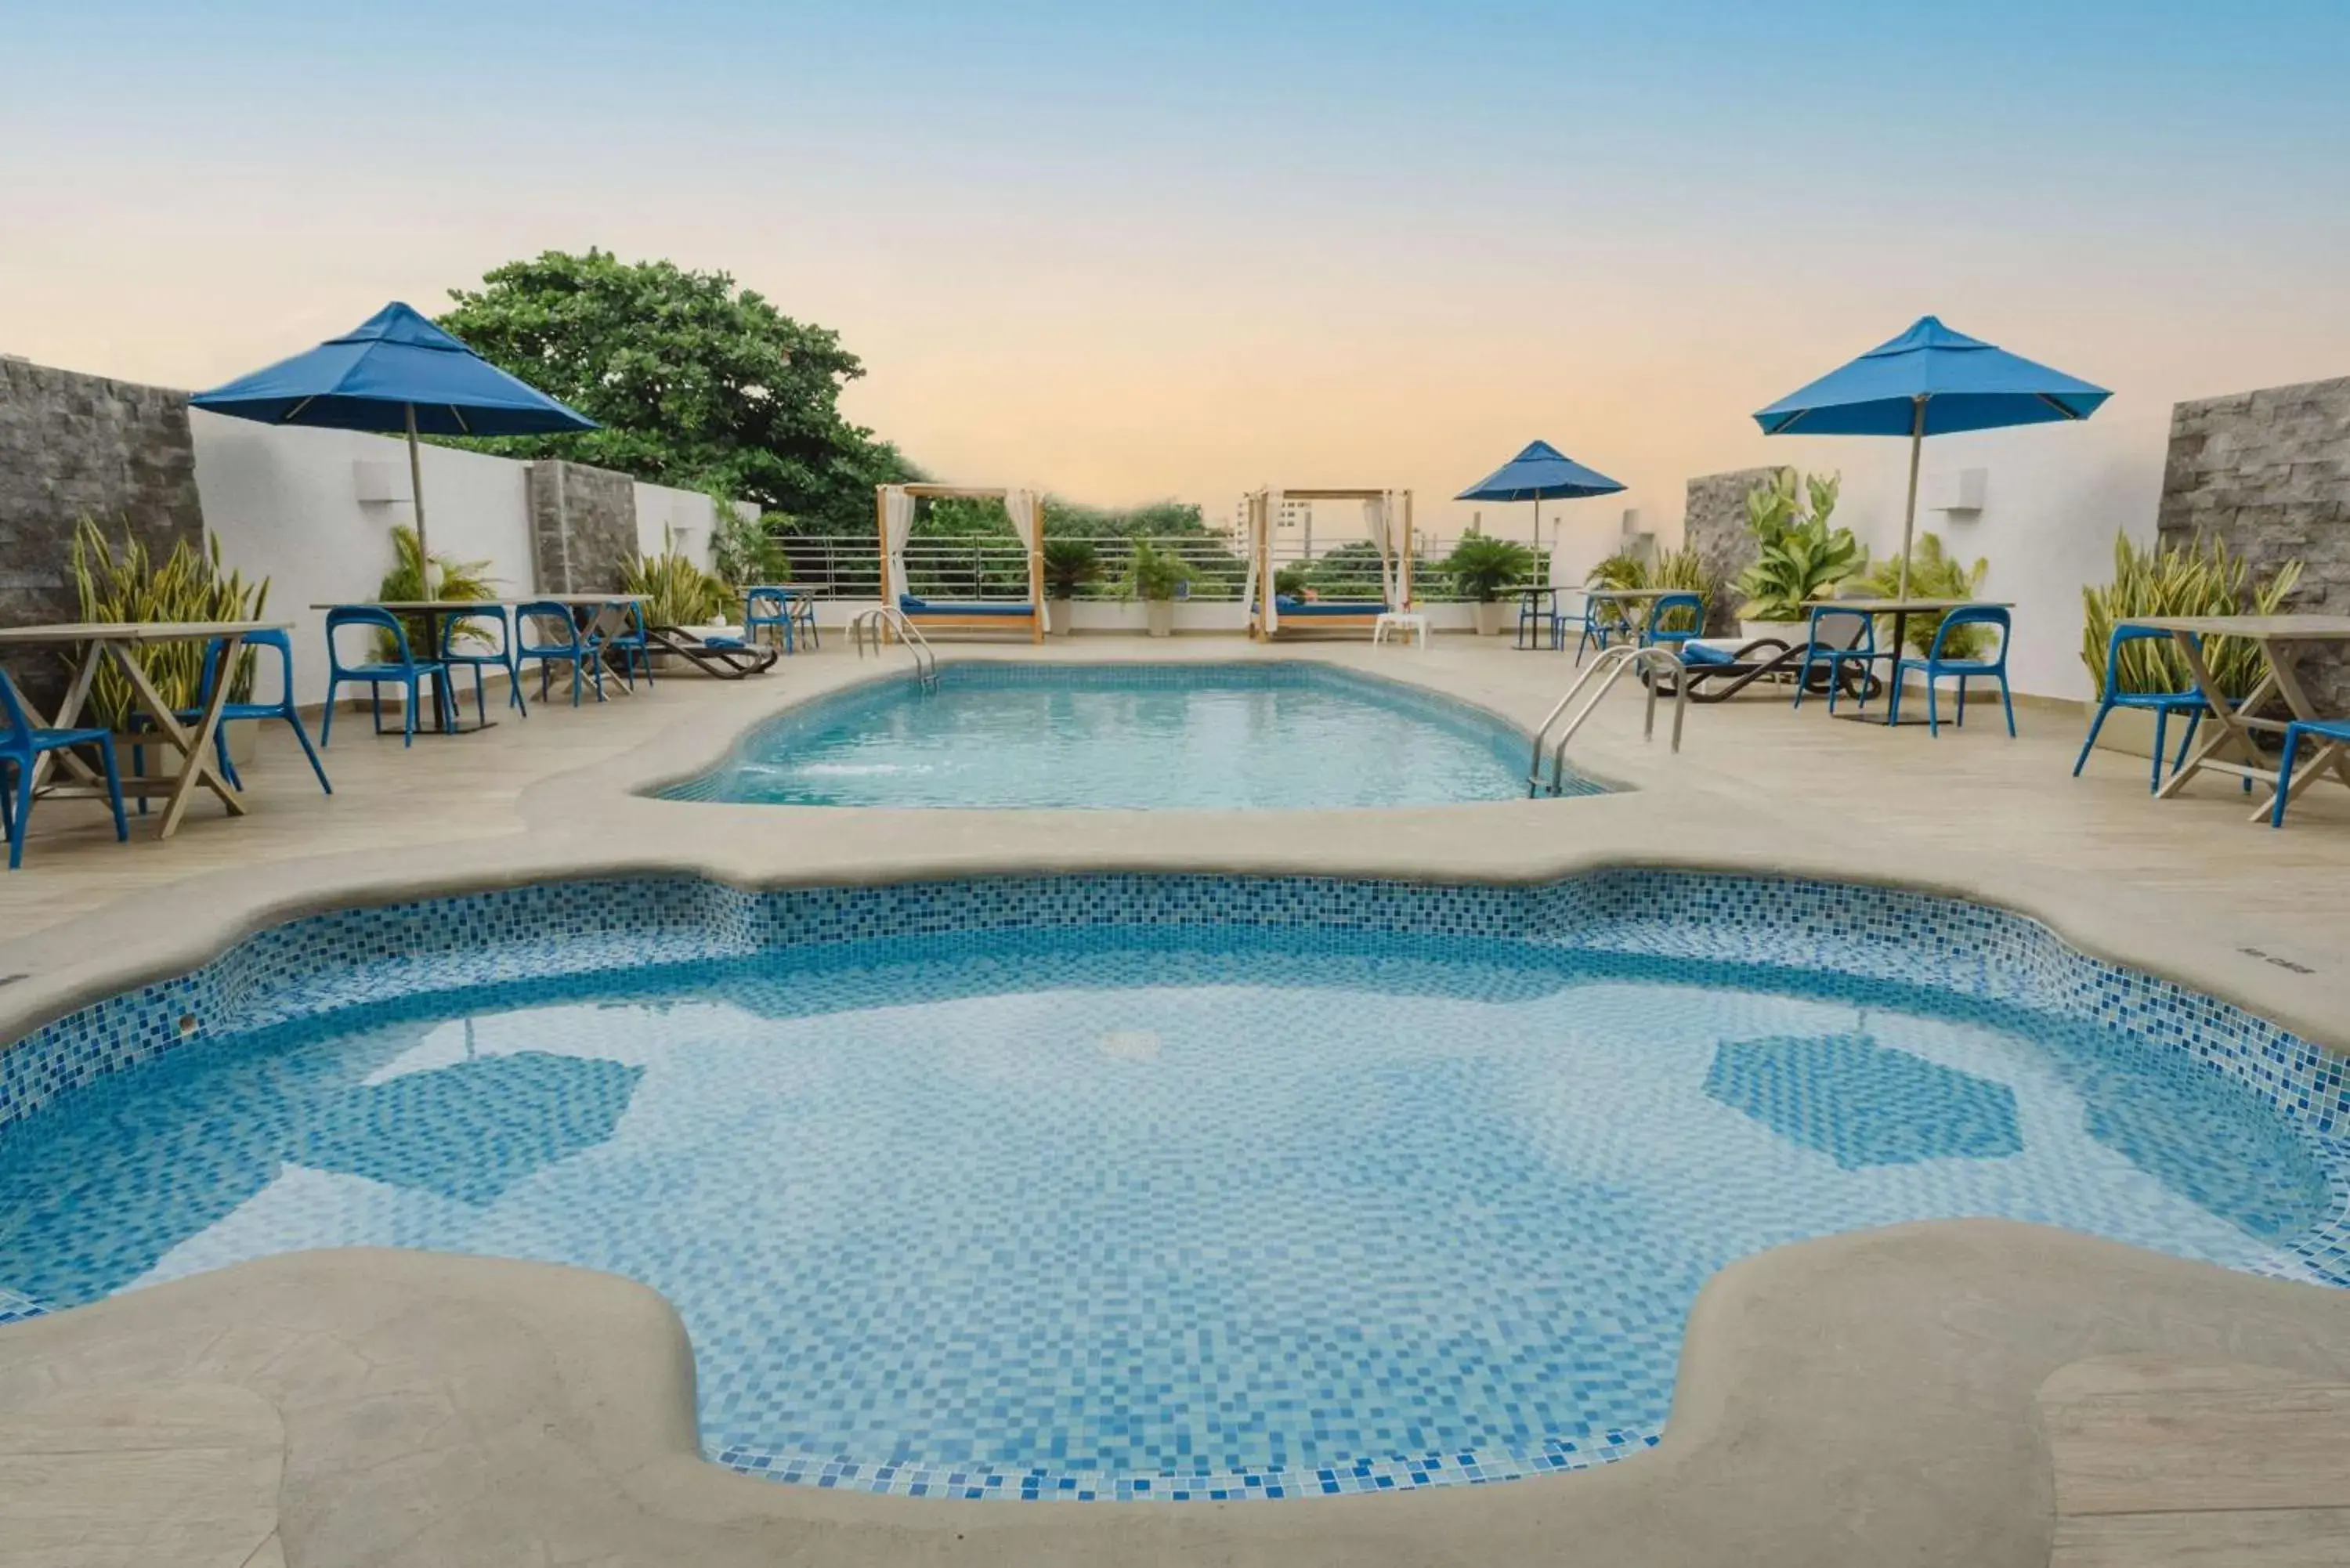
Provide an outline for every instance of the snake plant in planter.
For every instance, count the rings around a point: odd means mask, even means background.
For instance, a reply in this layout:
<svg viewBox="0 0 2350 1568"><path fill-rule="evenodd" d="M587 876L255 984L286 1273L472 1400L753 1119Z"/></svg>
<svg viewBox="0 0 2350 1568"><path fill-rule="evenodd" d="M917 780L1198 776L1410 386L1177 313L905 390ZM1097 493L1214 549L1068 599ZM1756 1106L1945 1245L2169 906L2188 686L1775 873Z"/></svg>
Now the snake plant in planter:
<svg viewBox="0 0 2350 1568"><path fill-rule="evenodd" d="M649 626L681 628L702 627L723 619L740 609L735 592L726 582L671 549L659 555L644 556L622 566L621 585L625 592L644 597L643 612Z"/></svg>
<svg viewBox="0 0 2350 1568"><path fill-rule="evenodd" d="M217 536L200 551L182 539L159 566L145 544L127 535L117 546L93 520L83 518L78 524L71 556L81 617L85 621L122 623L247 621L264 613L270 582L246 583L239 572L224 570ZM141 663L160 696L176 711L197 706L205 647L191 642L156 645L144 651ZM120 733L139 710L127 678L109 660L94 672L85 718ZM231 673L231 698L241 701L250 694L254 665L248 653ZM252 726L236 727L248 738Z"/></svg>
<svg viewBox="0 0 2350 1568"><path fill-rule="evenodd" d="M2251 579L2250 561L2230 553L2222 541L2199 537L2186 545L2138 546L2125 534L2116 535L2114 582L2084 587L2085 623L2082 656L2094 694L2102 692L2110 636L2116 622L2137 618L2279 614L2303 571L2300 560L2288 560L2263 582ZM2122 654L2121 690L2138 692L2188 691L2194 686L2183 658L2170 640L2144 639L2126 645ZM2265 670L2258 646L2235 638L2207 639L2203 653L2217 686L2232 699L2247 696Z"/></svg>

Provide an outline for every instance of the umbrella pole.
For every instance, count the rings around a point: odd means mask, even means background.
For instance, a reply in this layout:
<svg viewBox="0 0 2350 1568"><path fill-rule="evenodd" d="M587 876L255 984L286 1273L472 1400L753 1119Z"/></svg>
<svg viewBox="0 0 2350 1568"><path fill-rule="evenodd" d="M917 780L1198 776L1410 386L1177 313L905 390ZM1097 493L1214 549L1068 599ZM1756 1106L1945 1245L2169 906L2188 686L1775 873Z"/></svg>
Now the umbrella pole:
<svg viewBox="0 0 2350 1568"><path fill-rule="evenodd" d="M1926 421L1928 399L1919 396L1914 400L1912 441L1901 558L1897 598L1908 598L1910 560L1918 487L1922 441Z"/></svg>
<svg viewBox="0 0 2350 1568"><path fill-rule="evenodd" d="M425 513L421 477L421 460L415 408L412 403L406 406L406 434L411 474L411 504L420 559L421 593L422 598L430 600L433 598L432 559L427 542Z"/></svg>

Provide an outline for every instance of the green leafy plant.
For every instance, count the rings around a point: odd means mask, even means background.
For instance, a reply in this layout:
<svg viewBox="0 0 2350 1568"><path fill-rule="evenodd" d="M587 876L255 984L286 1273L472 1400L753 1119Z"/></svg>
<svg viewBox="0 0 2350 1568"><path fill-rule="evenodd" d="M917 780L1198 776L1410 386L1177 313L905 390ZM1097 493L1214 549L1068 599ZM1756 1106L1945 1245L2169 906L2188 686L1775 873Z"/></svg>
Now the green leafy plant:
<svg viewBox="0 0 2350 1568"><path fill-rule="evenodd" d="M1626 548L1603 558L1586 574L1586 586L1610 590L1638 590L1651 587L1651 564L1645 555Z"/></svg>
<svg viewBox="0 0 2350 1568"><path fill-rule="evenodd" d="M1462 535L1438 569L1447 575L1461 596L1481 603L1497 602L1504 587L1531 579L1538 563L1534 552L1524 545L1471 530Z"/></svg>
<svg viewBox="0 0 2350 1568"><path fill-rule="evenodd" d="M2264 581L2253 581L2249 561L2230 554L2222 541L2198 536L2187 545L2140 545L2117 532L2113 582L2084 587L2085 624L2082 657L2095 691L2102 693L2107 649L2114 627L2122 620L2141 618L2276 614L2301 578L2303 563L2288 560ZM2194 686L2184 659L2171 639L2134 640L2122 649L2121 690L2135 692L2187 691ZM2264 672L2258 646L2237 638L2207 639L2203 655L2218 687L2231 699L2247 696Z"/></svg>
<svg viewBox="0 0 2350 1568"><path fill-rule="evenodd" d="M1134 541L1127 578L1126 596L1160 603L1175 599L1190 583L1190 568L1183 557L1170 547L1143 538Z"/></svg>
<svg viewBox="0 0 2350 1568"><path fill-rule="evenodd" d="M736 590L720 576L702 569L698 564L671 549L657 556L643 556L624 566L620 576L623 591L644 597L643 612L649 626L698 628L727 615L737 607Z"/></svg>
<svg viewBox="0 0 2350 1568"><path fill-rule="evenodd" d="M1302 597L1311 584L1312 575L1307 567L1300 563L1279 567L1274 574L1274 590L1277 597Z"/></svg>
<svg viewBox="0 0 2350 1568"><path fill-rule="evenodd" d="M1692 547L1682 547L1650 557L1636 550L1622 550L1603 559L1586 575L1586 585L1596 588L1620 590L1661 589L1695 592L1711 603L1716 585L1700 554ZM1668 611L1659 629L1671 631L1700 629L1686 608Z"/></svg>
<svg viewBox="0 0 2350 1568"><path fill-rule="evenodd" d="M1915 552L1908 562L1907 588L1912 597L1968 599L1976 597L1988 569L1988 558L1978 558L1970 567L1947 553L1941 537L1929 532L1917 537ZM1943 650L1945 658L1967 659L1988 656L1996 638L1989 627L1968 623L1954 629ZM1896 597L1902 592L1904 557L1896 554L1857 579L1873 597ZM1920 653L1929 652L1945 615L1940 611L1908 616L1906 626L1909 648ZM1882 647L1892 636L1891 618L1879 618L1877 631Z"/></svg>
<svg viewBox="0 0 2350 1568"><path fill-rule="evenodd" d="M1072 599L1079 587L1097 580L1101 570L1098 551L1091 540L1064 536L1047 536L1042 545L1043 572L1048 598Z"/></svg>
<svg viewBox="0 0 2350 1568"><path fill-rule="evenodd" d="M711 542L714 575L737 589L764 585L786 584L792 580L791 562L776 535L788 530L790 519L780 514L768 513L744 518L725 500L713 496L718 507Z"/></svg>
<svg viewBox="0 0 2350 1568"><path fill-rule="evenodd" d="M421 600L426 597L421 547L413 526L398 524L391 530L397 565L379 581L377 598L389 602ZM433 556L432 598L452 601L490 600L495 597L495 580L487 576L487 561L464 562L436 553ZM412 657L421 659L434 657L427 618L411 614L400 617ZM389 634L378 635L377 658L388 660L397 656ZM459 640L485 641L482 634L466 626L456 634Z"/></svg>
<svg viewBox="0 0 2350 1568"><path fill-rule="evenodd" d="M265 609L270 581L247 584L239 572L224 570L216 535L199 552L182 539L159 566L145 544L130 535L126 524L121 545L111 544L96 522L85 517L77 525L71 559L83 620L120 623L242 621L258 618ZM147 650L141 663L159 693L175 711L197 705L205 649L203 644L160 644ZM139 708L127 678L109 660L96 670L88 700L89 714L110 730L122 731ZM248 653L231 674L231 699L249 697L254 668Z"/></svg>
<svg viewBox="0 0 2350 1568"><path fill-rule="evenodd" d="M1747 498L1748 525L1758 547L1758 557L1735 584L1746 599L1737 613L1746 620L1797 622L1810 615L1810 603L1866 567L1866 556L1850 530L1831 524L1840 491L1840 475L1814 476L1802 486L1812 505L1807 514L1797 505L1798 478L1794 469L1779 469L1750 489Z"/></svg>

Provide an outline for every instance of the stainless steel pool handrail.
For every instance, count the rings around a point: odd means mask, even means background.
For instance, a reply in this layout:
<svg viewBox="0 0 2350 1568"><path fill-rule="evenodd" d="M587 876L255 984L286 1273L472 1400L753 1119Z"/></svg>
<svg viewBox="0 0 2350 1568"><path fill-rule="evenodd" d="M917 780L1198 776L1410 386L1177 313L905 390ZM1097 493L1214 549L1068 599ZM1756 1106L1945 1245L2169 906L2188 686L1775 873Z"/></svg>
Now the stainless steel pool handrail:
<svg viewBox="0 0 2350 1568"><path fill-rule="evenodd" d="M896 632L913 658L917 680L924 691L936 691L938 683L936 651L920 631L899 608L885 605L862 611L851 619L849 627L852 643L860 660L865 655L868 636L878 658L883 646L885 629Z"/></svg>
<svg viewBox="0 0 2350 1568"><path fill-rule="evenodd" d="M1555 795L1563 792L1565 753L1573 737L1626 671L1645 668L1673 678L1675 707L1670 748L1676 753L1679 751L1686 709L1685 667L1678 656L1662 648L1625 645L1604 650L1577 678L1545 717L1534 734L1528 783L1530 799L1544 793L1543 759L1546 738L1576 697L1596 679L1601 684L1567 721L1553 749L1548 791ZM1643 740L1653 738L1659 683L1653 678L1648 681Z"/></svg>

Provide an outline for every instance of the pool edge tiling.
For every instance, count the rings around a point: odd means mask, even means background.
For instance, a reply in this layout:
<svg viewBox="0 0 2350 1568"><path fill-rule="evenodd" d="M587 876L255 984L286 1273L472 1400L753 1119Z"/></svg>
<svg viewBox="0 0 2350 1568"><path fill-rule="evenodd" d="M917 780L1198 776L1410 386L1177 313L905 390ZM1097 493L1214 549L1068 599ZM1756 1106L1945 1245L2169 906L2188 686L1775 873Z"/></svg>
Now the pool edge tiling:
<svg viewBox="0 0 2350 1568"><path fill-rule="evenodd" d="M403 996L821 944L983 929L1045 929L1136 922L1391 931L1530 940L1586 949L1933 984L1966 996L2020 1002L2101 1023L2189 1055L2247 1086L2314 1140L2330 1186L2327 1221L2293 1238L2256 1272L2339 1285L2350 1281L2350 1064L2237 1008L2076 952L2039 923L2012 913L1897 889L1741 876L1615 870L1522 888L1149 874L973 880L748 893L684 877L559 883L307 917L257 933L195 971L83 1008L0 1054L0 1128L84 1083L199 1039ZM717 1461L745 1473L826 1488L926 1497L1055 1499L1274 1498L1467 1484L1604 1463L1655 1445L1656 1431L1608 1431L1600 1442L1555 1442L1521 1459L1466 1452L1385 1456L1314 1470L1122 1477L861 1462L729 1449ZM0 1320L38 1309L13 1298L0 1301Z"/></svg>

